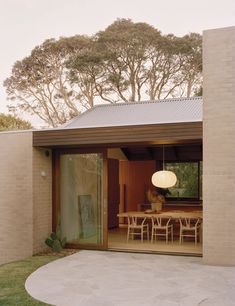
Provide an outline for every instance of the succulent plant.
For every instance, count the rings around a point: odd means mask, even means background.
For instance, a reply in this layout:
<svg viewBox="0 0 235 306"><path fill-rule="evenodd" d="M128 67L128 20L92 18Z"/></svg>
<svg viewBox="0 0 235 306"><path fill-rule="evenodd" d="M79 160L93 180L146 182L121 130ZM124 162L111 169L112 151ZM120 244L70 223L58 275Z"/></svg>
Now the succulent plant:
<svg viewBox="0 0 235 306"><path fill-rule="evenodd" d="M66 243L66 238L61 239L61 233L59 227L56 232L57 233L53 232L49 235L51 236L45 240L45 244L50 247L53 251L54 252L60 252L65 245Z"/></svg>
<svg viewBox="0 0 235 306"><path fill-rule="evenodd" d="M53 240L48 238L45 240L45 244L50 247L52 248L53 244Z"/></svg>
<svg viewBox="0 0 235 306"><path fill-rule="evenodd" d="M58 240L54 240L53 243L52 248L53 252L57 252L57 253L61 251L62 250L62 246L60 241Z"/></svg>
<svg viewBox="0 0 235 306"><path fill-rule="evenodd" d="M58 239L57 234L53 232L52 232L50 236L51 239L54 240Z"/></svg>

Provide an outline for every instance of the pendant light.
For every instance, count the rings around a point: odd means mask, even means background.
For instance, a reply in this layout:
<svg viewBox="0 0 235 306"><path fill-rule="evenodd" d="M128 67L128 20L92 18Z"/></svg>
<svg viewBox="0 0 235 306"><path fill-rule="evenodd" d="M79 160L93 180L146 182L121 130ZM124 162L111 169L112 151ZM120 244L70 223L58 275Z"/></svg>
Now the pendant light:
<svg viewBox="0 0 235 306"><path fill-rule="evenodd" d="M177 180L177 178L174 172L166 170L164 170L165 166L165 158L164 153L165 155L164 148L164 144L163 147L163 170L155 172L152 176L152 184L157 187L162 188L168 188L172 187L176 184Z"/></svg>

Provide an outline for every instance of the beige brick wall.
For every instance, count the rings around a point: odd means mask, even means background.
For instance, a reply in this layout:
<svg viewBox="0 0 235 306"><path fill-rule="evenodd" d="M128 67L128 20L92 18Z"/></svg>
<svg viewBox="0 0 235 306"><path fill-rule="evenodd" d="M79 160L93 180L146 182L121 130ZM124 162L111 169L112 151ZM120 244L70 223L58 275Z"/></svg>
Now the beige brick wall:
<svg viewBox="0 0 235 306"><path fill-rule="evenodd" d="M0 227L0 264L21 259L44 250L46 247L44 243L45 238L50 234L52 226L52 183L51 154L50 150L36 149L32 148L32 132L4 132L0 133ZM42 176L43 171L47 176Z"/></svg>
<svg viewBox="0 0 235 306"><path fill-rule="evenodd" d="M0 215L0 264L24 258L33 254L33 226L32 187L32 132L5 133L1 132L0 135Z"/></svg>
<svg viewBox="0 0 235 306"><path fill-rule="evenodd" d="M52 175L51 154L50 150L47 150L35 148L33 150L33 221L34 225L33 232L33 250L34 254L44 250L46 247L44 243L45 238L51 233L52 229ZM44 172L46 176L42 176L42 172Z"/></svg>
<svg viewBox="0 0 235 306"><path fill-rule="evenodd" d="M203 98L204 104L203 117L203 157L204 165L203 186L204 212L203 245L203 259L205 264L226 265L235 265L235 27L205 31L203 35L203 75L204 79L203 90Z"/></svg>

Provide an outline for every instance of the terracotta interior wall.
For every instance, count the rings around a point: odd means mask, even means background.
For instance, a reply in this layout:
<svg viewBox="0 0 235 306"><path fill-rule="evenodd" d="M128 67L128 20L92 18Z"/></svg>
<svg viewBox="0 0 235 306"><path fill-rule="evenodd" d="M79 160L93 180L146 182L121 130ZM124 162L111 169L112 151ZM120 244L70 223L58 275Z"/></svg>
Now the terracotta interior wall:
<svg viewBox="0 0 235 306"><path fill-rule="evenodd" d="M151 181L151 177L154 172L156 168L156 160L150 160L148 161L120 161L120 189L121 193L120 204L121 211L126 211L137 210L139 204L146 202L146 192L148 188L152 186Z"/></svg>

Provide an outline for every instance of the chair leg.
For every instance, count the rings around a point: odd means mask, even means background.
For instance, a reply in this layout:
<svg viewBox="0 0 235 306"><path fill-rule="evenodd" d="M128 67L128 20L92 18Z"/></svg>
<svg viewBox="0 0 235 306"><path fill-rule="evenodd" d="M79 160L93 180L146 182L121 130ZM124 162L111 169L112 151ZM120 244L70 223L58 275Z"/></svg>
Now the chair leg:
<svg viewBox="0 0 235 306"><path fill-rule="evenodd" d="M143 229L141 229L141 243L143 243L143 233L144 235Z"/></svg>
<svg viewBox="0 0 235 306"><path fill-rule="evenodd" d="M147 226L147 239L149 242L149 226Z"/></svg>
<svg viewBox="0 0 235 306"><path fill-rule="evenodd" d="M173 227L171 227L171 241L173 244Z"/></svg>
<svg viewBox="0 0 235 306"><path fill-rule="evenodd" d="M154 228L152 226L151 239L151 243L153 243L154 232Z"/></svg>
<svg viewBox="0 0 235 306"><path fill-rule="evenodd" d="M197 229L195 229L195 246L197 243Z"/></svg>
<svg viewBox="0 0 235 306"><path fill-rule="evenodd" d="M203 226L202 222L199 227L199 242L202 242Z"/></svg>
<svg viewBox="0 0 235 306"><path fill-rule="evenodd" d="M129 242L129 240L130 230L128 226L127 235L127 242Z"/></svg>
<svg viewBox="0 0 235 306"><path fill-rule="evenodd" d="M169 233L167 227L166 229L166 243L168 243L168 235Z"/></svg>

